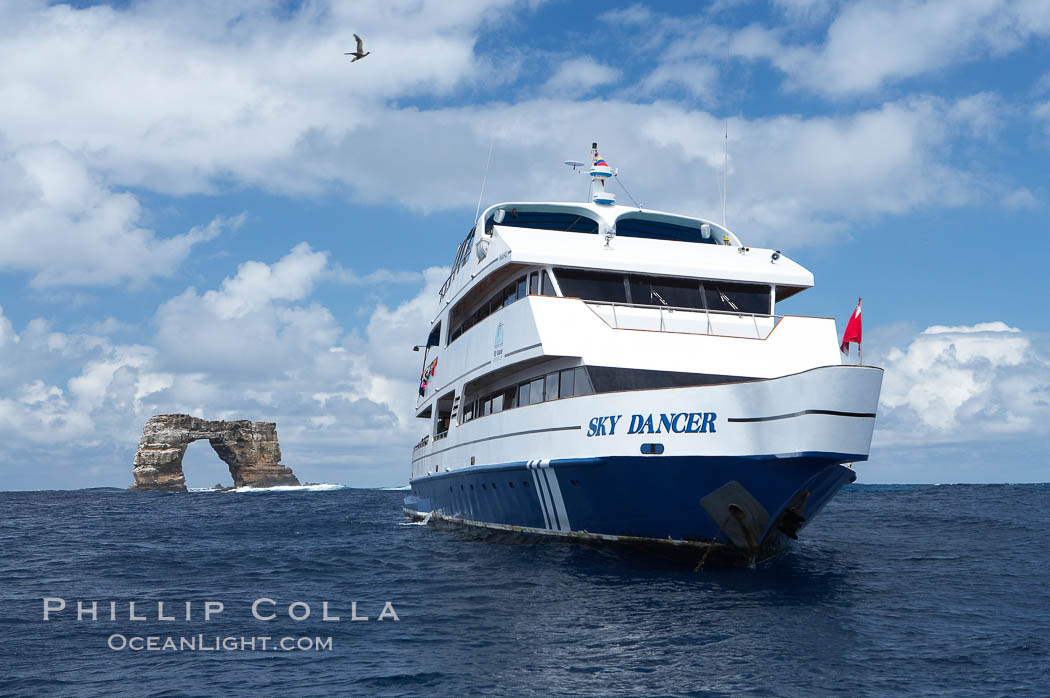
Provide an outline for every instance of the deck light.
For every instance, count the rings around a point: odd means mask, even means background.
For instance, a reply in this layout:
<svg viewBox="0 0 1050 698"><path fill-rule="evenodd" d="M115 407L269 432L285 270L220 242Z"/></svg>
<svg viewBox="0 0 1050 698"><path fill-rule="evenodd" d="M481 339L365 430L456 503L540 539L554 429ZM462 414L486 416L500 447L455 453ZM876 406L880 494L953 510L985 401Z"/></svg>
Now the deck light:
<svg viewBox="0 0 1050 698"><path fill-rule="evenodd" d="M771 263L775 263L781 256L780 250L776 250L772 253L771 258Z"/></svg>

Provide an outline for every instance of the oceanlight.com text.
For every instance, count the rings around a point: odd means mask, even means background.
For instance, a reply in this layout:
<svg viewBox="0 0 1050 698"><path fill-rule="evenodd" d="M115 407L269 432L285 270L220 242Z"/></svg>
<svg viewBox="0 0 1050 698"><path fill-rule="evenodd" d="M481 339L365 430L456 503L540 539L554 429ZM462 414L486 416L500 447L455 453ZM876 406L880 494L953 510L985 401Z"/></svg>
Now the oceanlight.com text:
<svg viewBox="0 0 1050 698"><path fill-rule="evenodd" d="M276 651L289 652L332 651L333 647L332 637L311 637L233 636L206 636L202 634L181 636L128 636L119 633L108 636L107 645L111 650L139 652L144 651Z"/></svg>

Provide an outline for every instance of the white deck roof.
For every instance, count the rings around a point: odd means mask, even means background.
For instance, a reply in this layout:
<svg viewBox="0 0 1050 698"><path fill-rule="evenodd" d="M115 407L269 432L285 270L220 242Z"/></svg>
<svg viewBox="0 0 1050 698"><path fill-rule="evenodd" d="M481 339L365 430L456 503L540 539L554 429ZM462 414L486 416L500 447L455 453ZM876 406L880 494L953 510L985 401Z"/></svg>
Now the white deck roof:
<svg viewBox="0 0 1050 698"><path fill-rule="evenodd" d="M674 276L768 283L810 288L813 284L813 273L782 255L773 263L771 249L739 247L616 236L607 248L601 235L501 226L496 226L493 232L505 241L510 250L511 262L612 270Z"/></svg>

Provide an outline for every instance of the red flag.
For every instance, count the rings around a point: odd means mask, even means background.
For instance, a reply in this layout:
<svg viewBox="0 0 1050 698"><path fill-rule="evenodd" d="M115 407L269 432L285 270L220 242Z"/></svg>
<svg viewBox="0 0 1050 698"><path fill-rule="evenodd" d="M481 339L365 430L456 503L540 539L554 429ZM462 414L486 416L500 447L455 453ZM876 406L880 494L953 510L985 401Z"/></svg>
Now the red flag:
<svg viewBox="0 0 1050 698"><path fill-rule="evenodd" d="M862 321L861 317L862 313L861 309L862 299L858 299L858 303L847 324L840 347L840 351L848 355L850 342L860 344L862 340Z"/></svg>

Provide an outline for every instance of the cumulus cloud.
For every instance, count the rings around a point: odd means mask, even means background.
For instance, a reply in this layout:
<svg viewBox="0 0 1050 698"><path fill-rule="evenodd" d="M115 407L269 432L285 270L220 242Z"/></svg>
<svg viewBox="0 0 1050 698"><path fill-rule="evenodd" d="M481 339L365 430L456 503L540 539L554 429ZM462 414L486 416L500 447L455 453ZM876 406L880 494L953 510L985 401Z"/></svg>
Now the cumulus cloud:
<svg viewBox="0 0 1050 698"><path fill-rule="evenodd" d="M723 117L663 101L643 105L619 100L538 99L514 104L495 104L485 108L453 107L423 112L405 110L390 113L383 125L305 146L298 157L334 174L349 157L371 164L366 170L340 173L363 200L375 203L395 202L426 213L461 205L463 192L477 187L477 162L484 162L490 141L495 143L485 200L562 200L584 197L587 185L557 163L567 158L584 158L588 144L595 140L635 196L645 206L712 216L721 208L717 184L722 170ZM956 102L934 98L913 98L839 117L787 116L731 119L729 225L749 243L758 244L789 231L805 229L807 234L794 239L800 245L821 243L856 219L870 221L873 216L902 213L926 206L960 206L988 196L988 179L971 176L964 164L951 165L951 142L972 130L973 109L954 109ZM402 140L429 139L431 146L413 154L414 164L426 171L443 172L423 189L404 190L401 164L386 157ZM591 117L600 109L605 120L596 134Z"/></svg>
<svg viewBox="0 0 1050 698"><path fill-rule="evenodd" d="M514 0L489 0L469 3L368 1L351 3L306 3L290 11L283 3L131 3L119 8L103 5L85 7L37 2L5 4L0 14L0 101L5 105L0 120L0 270L30 271L36 286L130 283L173 273L195 245L216 235L224 222L219 220L172 237L161 238L143 224L145 216L137 189L172 195L217 192L229 183L294 194L319 194L340 183L340 178L296 160L299 144L376 123L387 99L446 95L456 88L503 74L474 52L475 32L497 12L522 4ZM354 31L366 37L372 56L350 67L343 55ZM362 163L351 157L339 169L361 169Z"/></svg>
<svg viewBox="0 0 1050 698"><path fill-rule="evenodd" d="M579 96L588 94L600 86L616 82L620 76L620 70L599 62L590 56L583 56L562 61L555 72L544 85L544 90L553 93Z"/></svg>
<svg viewBox="0 0 1050 698"><path fill-rule="evenodd" d="M688 17L661 15L637 7L602 15L612 24L636 22L661 39L649 46L662 46L665 60L690 56L724 57L728 46L732 57L767 62L785 76L787 86L833 99L875 93L889 85L990 56L1002 56L1018 50L1028 42L1050 36L1050 5L1022 0L974 0L966 3L955 0L861 0L849 3L835 3L824 0L777 0L775 5L787 19L810 28L825 26L820 42L800 41L789 26L767 27L757 23L737 28L716 25L707 12Z"/></svg>
<svg viewBox="0 0 1050 698"><path fill-rule="evenodd" d="M465 207L463 191L473 191L490 142L496 145L487 193L497 199L564 199L586 189L556 165L567 157L580 158L595 139L643 204L711 216L719 209L723 114L685 108L658 99L668 91L686 91L711 107L717 73L711 59L725 50L725 31L703 20L653 19L656 34L667 38L636 87L611 99L580 100L589 90L621 79L618 69L586 56L563 60L547 84L547 96L481 106L442 103L455 90L504 78L474 47L475 36L497 12L525 6L519 2L390 4L377 0L349 5L307 4L290 13L226 3L213 11L194 4L106 7L32 6L0 29L0 60L12 68L0 75L0 94L17 95L0 121L12 162L27 161L34 152L60 152L64 179L51 186L51 198L12 186L7 210L23 210L26 195L41 200L32 230L77 230L76 244L45 269L45 255L23 242L5 265L36 269L38 282L147 277L176 266L211 227L163 240L142 229L138 201L119 187L142 187L165 194L209 192L230 182L295 196L344 191L359 203L400 205L423 212ZM996 97L980 93L955 100L921 97L897 100L875 108L811 118L789 115L731 120L729 222L748 242L759 244L789 230L807 229L800 243L820 243L858 219L982 199L1007 200L995 177L968 175L972 162L954 163L954 143L970 138L989 139L1000 126ZM784 53L784 33L753 25L735 32L730 42L735 56L767 57ZM346 37L354 30L365 36L374 55L351 66L341 61ZM423 187L405 187L402 151L413 142L412 161L424 172L442 172ZM111 239L122 252L97 261L78 252L104 248ZM652 11L631 7L605 17L639 21ZM398 100L428 97L429 108L403 107ZM56 102L71 105L78 117L53 113ZM7 238L27 241L25 230L11 228ZM658 100L647 105L633 101L637 95ZM596 133L594 113L604 115ZM119 94L139 93L130 103Z"/></svg>
<svg viewBox="0 0 1050 698"><path fill-rule="evenodd" d="M239 226L243 219L216 218L208 224L169 238L162 238L141 224L144 213L136 196L107 187L98 174L92 172L83 158L58 145L27 146L16 153L0 154L0 270L30 271L33 286L114 284L123 281L139 283L154 276L170 276L189 254L193 246L216 237L223 230Z"/></svg>
<svg viewBox="0 0 1050 698"><path fill-rule="evenodd" d="M885 445L947 443L986 441L1011 435L1044 436L1050 432L1050 356L1047 352L1045 339L995 321L966 326L931 326L912 338L906 346L893 348L880 360L886 371L875 443Z"/></svg>
<svg viewBox="0 0 1050 698"><path fill-rule="evenodd" d="M437 309L437 292L449 270L433 267L416 276L422 282L416 294L396 305L381 303L373 309L363 332L347 331L313 296L319 284L340 282L325 252L314 251L304 242L274 262L248 261L215 288L200 292L192 288L160 305L154 317L157 333L150 344L124 344L92 332L56 332L44 320L34 320L18 332L0 308L0 463L65 463L73 452L85 468L64 475L63 486L122 485L128 479L130 461L144 421L153 413L186 412L215 419L250 418L277 421L285 459L302 477L374 485L402 482L408 473L402 466L408 449L427 427L412 414L420 357L411 347L420 342ZM100 323L96 329L122 331L118 323ZM8 481L17 484L16 472Z"/></svg>

